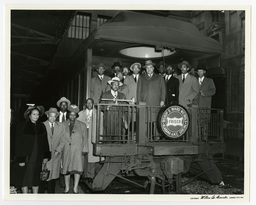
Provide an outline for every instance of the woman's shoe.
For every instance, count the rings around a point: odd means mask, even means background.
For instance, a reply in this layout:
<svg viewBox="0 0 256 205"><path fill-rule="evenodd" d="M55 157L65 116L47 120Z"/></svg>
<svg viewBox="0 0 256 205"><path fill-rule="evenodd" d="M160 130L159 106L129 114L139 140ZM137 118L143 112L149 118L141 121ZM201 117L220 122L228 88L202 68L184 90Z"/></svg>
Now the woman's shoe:
<svg viewBox="0 0 256 205"><path fill-rule="evenodd" d="M76 194L78 194L78 191L74 189L73 188L73 193Z"/></svg>
<svg viewBox="0 0 256 205"><path fill-rule="evenodd" d="M69 188L68 190L66 190L62 193L66 194L69 193Z"/></svg>

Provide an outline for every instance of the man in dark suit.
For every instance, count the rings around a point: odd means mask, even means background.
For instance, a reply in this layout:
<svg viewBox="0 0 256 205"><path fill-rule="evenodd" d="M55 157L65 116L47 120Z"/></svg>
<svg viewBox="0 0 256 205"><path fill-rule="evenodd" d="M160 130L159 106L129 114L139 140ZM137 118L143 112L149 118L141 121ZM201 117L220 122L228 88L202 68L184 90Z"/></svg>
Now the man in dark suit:
<svg viewBox="0 0 256 205"><path fill-rule="evenodd" d="M179 81L179 104L185 107L187 107L191 106L198 95L199 93L199 86L196 77L193 76L188 73L189 69L191 68L190 64L186 61L182 61L182 62L178 64L178 67L181 71L181 75L180 75L177 77Z"/></svg>
<svg viewBox="0 0 256 205"><path fill-rule="evenodd" d="M154 65L155 65L151 60L147 60L145 63L146 73L142 74L138 81L137 90L137 102L140 103L146 103L146 105L155 106L164 106L166 98L166 86L164 80L164 79L161 75L157 74L154 73Z"/></svg>
<svg viewBox="0 0 256 205"><path fill-rule="evenodd" d="M100 98L102 94L103 93L110 89L108 83L108 82L111 78L108 76L104 75L105 70L106 68L104 64L102 63L101 63L96 66L96 70L98 73L98 75L92 78L91 83L90 93L90 97L94 100L94 103L99 103Z"/></svg>
<svg viewBox="0 0 256 205"><path fill-rule="evenodd" d="M166 69L165 64L163 61L161 61L158 66L156 72L157 73L163 77L165 77L166 73Z"/></svg>
<svg viewBox="0 0 256 205"><path fill-rule="evenodd" d="M114 63L111 67L113 72L110 76L111 78L116 77L117 77L117 73L120 72L122 72L121 68L122 70L122 65L118 62L114 62Z"/></svg>
<svg viewBox="0 0 256 205"><path fill-rule="evenodd" d="M166 72L166 74L164 78L167 86L167 90L166 105L168 105L172 103L178 103L179 95L179 80L173 76L173 71L174 71L172 66L171 65L167 65Z"/></svg>
<svg viewBox="0 0 256 205"><path fill-rule="evenodd" d="M59 101L58 99L57 105L60 109L59 115L56 120L56 121L61 122L65 122L67 119L68 118L67 114L67 110L68 106L72 103L65 97L61 97Z"/></svg>
<svg viewBox="0 0 256 205"><path fill-rule="evenodd" d="M198 98L198 107L201 108L211 108L211 105L212 97L216 92L216 91L215 85L212 79L210 78L205 77L206 70L205 67L201 67L197 68L198 78L199 90L199 94L197 100Z"/></svg>

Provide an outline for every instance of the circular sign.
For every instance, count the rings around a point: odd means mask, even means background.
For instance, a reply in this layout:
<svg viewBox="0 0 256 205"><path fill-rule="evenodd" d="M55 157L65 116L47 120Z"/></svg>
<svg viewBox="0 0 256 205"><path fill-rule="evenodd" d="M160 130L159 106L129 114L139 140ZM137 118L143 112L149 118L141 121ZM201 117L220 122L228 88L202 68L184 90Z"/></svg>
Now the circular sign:
<svg viewBox="0 0 256 205"><path fill-rule="evenodd" d="M158 123L160 130L166 137L171 138L177 138L183 135L184 135L188 128L189 124L189 116L185 108L179 105L172 105L166 108L165 108L159 112L158 121Z"/></svg>

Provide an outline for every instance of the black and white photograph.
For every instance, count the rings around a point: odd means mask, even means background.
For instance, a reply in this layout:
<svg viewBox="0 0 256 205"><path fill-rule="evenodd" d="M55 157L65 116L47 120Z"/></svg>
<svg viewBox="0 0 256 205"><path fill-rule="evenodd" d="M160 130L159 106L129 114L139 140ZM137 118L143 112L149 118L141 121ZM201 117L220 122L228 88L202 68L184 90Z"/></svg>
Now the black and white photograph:
<svg viewBox="0 0 256 205"><path fill-rule="evenodd" d="M248 146L250 138L248 116L248 73L250 73L249 48L250 6L235 7L221 6L175 8L171 6L161 7L116 8L109 6L105 9L97 7L64 7L14 6L10 5L5 8L8 41L5 48L8 53L6 62L9 66L9 85L6 89L9 93L8 104L7 133L5 161L5 197L15 200L30 196L34 200L50 196L59 200L76 198L95 201L102 197L116 197L125 196L123 200L134 197L143 197L146 202L148 197L161 196L167 201L249 201L250 172L249 167L250 147Z"/></svg>

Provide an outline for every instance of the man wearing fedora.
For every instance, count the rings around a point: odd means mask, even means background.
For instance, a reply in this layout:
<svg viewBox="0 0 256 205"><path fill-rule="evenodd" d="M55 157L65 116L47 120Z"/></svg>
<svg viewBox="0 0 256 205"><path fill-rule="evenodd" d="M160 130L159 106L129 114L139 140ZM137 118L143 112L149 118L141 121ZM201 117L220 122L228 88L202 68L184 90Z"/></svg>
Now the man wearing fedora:
<svg viewBox="0 0 256 205"><path fill-rule="evenodd" d="M146 103L146 105L155 106L164 106L165 102L166 94L166 87L164 79L161 75L155 74L154 73L154 66L155 64L150 60L146 60L145 65L146 73L142 74L138 81L137 94L137 102L140 103Z"/></svg>
<svg viewBox="0 0 256 205"><path fill-rule="evenodd" d="M193 76L188 73L188 72L191 67L189 63L187 61L183 60L182 62L178 64L178 67L181 71L181 75L180 75L177 77L179 81L179 104L185 107L189 107L191 106L198 95L199 93L199 88L198 83L196 77Z"/></svg>
<svg viewBox="0 0 256 205"><path fill-rule="evenodd" d="M125 108L109 105L104 111L103 124L104 122L103 128L104 126L104 133L102 134L106 134L111 137L108 139L114 141L118 141L120 140L122 135L124 135L125 131L128 127L127 122L127 116L124 112ZM123 93L119 92L119 88L122 84L122 83L118 77L115 77L108 81L108 83L111 87L111 90L108 91L102 94L101 100L100 103L109 104L126 104L126 102L118 102L115 100L121 99L125 100L127 98L126 97ZM120 110L121 108L123 112L123 113L119 112ZM105 99L110 99L108 100L103 100Z"/></svg>
<svg viewBox="0 0 256 205"><path fill-rule="evenodd" d="M68 117L67 110L71 103L70 100L69 101L66 97L62 97L57 101L57 105L60 109L59 115L56 120L57 121L62 123L68 120ZM60 186L63 187L65 186L64 182L64 178L63 175L60 175L59 180Z"/></svg>
<svg viewBox="0 0 256 205"><path fill-rule="evenodd" d="M121 71L122 72L121 68L122 70L122 65L118 62L114 62L114 63L111 67L113 72L111 76L110 75L111 78L116 77L117 77L117 73Z"/></svg>
<svg viewBox="0 0 256 205"><path fill-rule="evenodd" d="M105 70L106 68L104 64L102 63L101 63L96 66L96 70L98 73L98 75L92 78L91 83L90 97L94 100L95 103L99 103L100 98L102 94L103 93L110 89L109 88L108 81L112 79L108 76L104 75Z"/></svg>
<svg viewBox="0 0 256 205"><path fill-rule="evenodd" d="M47 132L47 136L49 145L49 149L51 153L51 160L47 162L47 167L49 171L50 169L50 174L48 179L47 182L47 193L55 193L55 189L56 179L58 179L60 175L61 161L61 155L65 143L64 138L64 127L63 123L57 122L56 119L59 115L59 113L56 108L50 108L49 110L45 112L46 116L47 116L48 120L44 122ZM45 193L46 182L41 182L40 189L39 188L40 193Z"/></svg>
<svg viewBox="0 0 256 205"><path fill-rule="evenodd" d="M199 90L199 94L197 99L198 101L198 107L201 108L211 108L212 97L216 92L215 84L214 83L212 79L210 78L205 77L206 69L204 66L201 66L197 68L197 73L199 77L198 78Z"/></svg>
<svg viewBox="0 0 256 205"><path fill-rule="evenodd" d="M157 67L157 73L160 75L162 75L162 77L165 77L166 71L165 63L162 61L158 64L160 65Z"/></svg>
<svg viewBox="0 0 256 205"><path fill-rule="evenodd" d="M71 103L66 97L62 97L57 101L57 105L60 109L59 116L57 117L57 121L60 122L64 122L66 121L68 116L67 115L67 111L68 105L69 107Z"/></svg>
<svg viewBox="0 0 256 205"><path fill-rule="evenodd" d="M167 90L166 105L168 105L172 103L178 103L179 99L179 80L175 77L173 75L174 71L173 66L169 64L166 69L166 75L164 77L166 84Z"/></svg>
<svg viewBox="0 0 256 205"><path fill-rule="evenodd" d="M108 81L108 83L111 87L111 90L104 92L101 97L101 102L100 100L101 103L106 103L111 104L117 99L126 99L126 97L123 93L119 92L119 87L123 85L123 84L118 77L116 77L112 78L112 79ZM106 101L102 100L103 99L113 99L112 103L111 101Z"/></svg>
<svg viewBox="0 0 256 205"><path fill-rule="evenodd" d="M141 64L137 62L135 62L130 66L130 70L131 70L133 74L129 76L126 77L124 81L124 84L127 85L128 89L128 95L125 97L128 99L133 99L135 103L136 102L137 96L137 87L138 81L140 77Z"/></svg>

